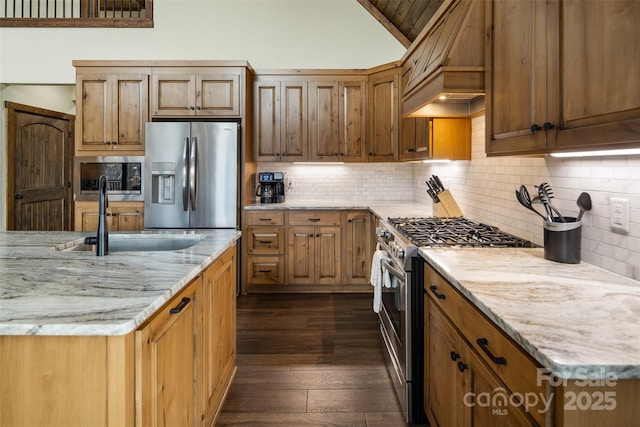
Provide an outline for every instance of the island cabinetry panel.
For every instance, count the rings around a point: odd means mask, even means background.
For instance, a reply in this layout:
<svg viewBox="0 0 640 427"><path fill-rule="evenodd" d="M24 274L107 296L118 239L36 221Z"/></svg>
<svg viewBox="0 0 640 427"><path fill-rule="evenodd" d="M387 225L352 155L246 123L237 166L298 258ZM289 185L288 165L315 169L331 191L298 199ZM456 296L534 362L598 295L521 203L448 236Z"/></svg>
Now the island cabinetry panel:
<svg viewBox="0 0 640 427"><path fill-rule="evenodd" d="M76 75L76 101L77 107L76 134L76 151L102 152L113 155L115 151L122 152L144 152L145 134L145 125L149 118L148 108L149 102L149 92L148 88L149 68L121 67L78 67Z"/></svg>
<svg viewBox="0 0 640 427"><path fill-rule="evenodd" d="M140 231L144 229L144 202L110 202L107 211L108 231ZM96 231L99 217L98 202L76 202L75 211L75 231Z"/></svg>
<svg viewBox="0 0 640 427"><path fill-rule="evenodd" d="M442 426L518 426L545 425L545 410L543 396L550 399L549 392L539 379L539 365L496 327L443 278L428 265L425 268L425 321L425 410L432 424ZM531 407L519 406L510 403L511 396L523 396L536 395L537 401ZM482 401L483 397L489 397L488 401Z"/></svg>
<svg viewBox="0 0 640 427"><path fill-rule="evenodd" d="M139 403L136 409L136 425L157 427L173 425L194 426L200 425L196 412L196 359L195 355L196 341L196 293L201 279L198 277L166 305L142 328L135 332L136 348L136 399Z"/></svg>
<svg viewBox="0 0 640 427"><path fill-rule="evenodd" d="M160 116L189 116L238 117L242 114L241 103L241 86L244 82L244 71L242 67L153 67L151 73L151 115L155 117Z"/></svg>
<svg viewBox="0 0 640 427"><path fill-rule="evenodd" d="M200 418L204 419L204 427L212 426L221 410L225 398L234 376L236 367L236 250L229 250L210 267L205 272L198 303L200 312L198 333L202 338L199 345L203 349L196 352L198 359L198 370L204 374L199 380L200 387L198 391L199 396Z"/></svg>
<svg viewBox="0 0 640 427"><path fill-rule="evenodd" d="M529 1L516 3L501 1L486 2L486 25L487 31L486 62L487 66L486 83L487 155L543 154L555 151L573 151L580 149L628 148L640 146L640 81L631 77L640 73L640 30L637 25L640 9L638 2L630 0L613 2L577 2L565 1L543 2Z"/></svg>

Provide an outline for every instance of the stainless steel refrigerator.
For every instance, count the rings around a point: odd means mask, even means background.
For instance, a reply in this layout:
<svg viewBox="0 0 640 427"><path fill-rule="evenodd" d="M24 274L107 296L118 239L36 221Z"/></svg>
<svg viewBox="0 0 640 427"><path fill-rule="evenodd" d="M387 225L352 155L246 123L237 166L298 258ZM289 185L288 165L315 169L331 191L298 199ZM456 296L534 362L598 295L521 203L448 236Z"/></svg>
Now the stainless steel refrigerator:
<svg viewBox="0 0 640 427"><path fill-rule="evenodd" d="M237 228L238 194L238 170L239 124L234 122L147 122L145 147L144 228Z"/></svg>

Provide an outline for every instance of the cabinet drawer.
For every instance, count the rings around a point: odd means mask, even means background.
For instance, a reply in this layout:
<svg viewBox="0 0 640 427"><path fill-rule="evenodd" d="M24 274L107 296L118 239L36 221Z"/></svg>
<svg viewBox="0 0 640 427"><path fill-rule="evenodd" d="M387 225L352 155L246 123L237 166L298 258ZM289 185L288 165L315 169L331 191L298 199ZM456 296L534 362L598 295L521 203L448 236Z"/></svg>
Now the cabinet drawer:
<svg viewBox="0 0 640 427"><path fill-rule="evenodd" d="M257 211L255 212L246 212L246 221L248 226L282 225L285 225L284 211Z"/></svg>
<svg viewBox="0 0 640 427"><path fill-rule="evenodd" d="M248 237L248 242L247 253L251 255L283 255L285 243L284 234L284 227L271 227L257 228L249 227L247 231Z"/></svg>
<svg viewBox="0 0 640 427"><path fill-rule="evenodd" d="M248 284L253 285L257 284L274 285L284 284L284 256L264 257L259 257L249 256L247 262L248 275L247 280Z"/></svg>
<svg viewBox="0 0 640 427"><path fill-rule="evenodd" d="M289 213L289 217L288 224L297 226L304 225L302 226L315 225L341 225L341 211L335 211L317 212L309 211L294 211Z"/></svg>
<svg viewBox="0 0 640 427"><path fill-rule="evenodd" d="M461 324L463 319L463 312L465 300L463 296L456 290L443 278L434 270L429 265L425 264L424 278L425 282L425 291L433 303L437 305L450 320L457 326Z"/></svg>

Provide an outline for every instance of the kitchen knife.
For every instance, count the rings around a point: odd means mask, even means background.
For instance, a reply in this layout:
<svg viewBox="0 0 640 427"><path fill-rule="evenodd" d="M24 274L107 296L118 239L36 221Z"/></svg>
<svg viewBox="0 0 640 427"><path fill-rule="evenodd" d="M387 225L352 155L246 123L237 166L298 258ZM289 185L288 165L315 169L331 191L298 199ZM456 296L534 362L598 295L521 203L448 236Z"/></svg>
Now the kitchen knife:
<svg viewBox="0 0 640 427"><path fill-rule="evenodd" d="M440 200L437 195L433 190L429 189L428 188L427 192L432 199L434 203L439 203L440 201Z"/></svg>
<svg viewBox="0 0 640 427"><path fill-rule="evenodd" d="M445 189L443 185L441 180L440 179L437 175L432 175L432 176L438 187L440 191L440 192L445 191Z"/></svg>
<svg viewBox="0 0 640 427"><path fill-rule="evenodd" d="M429 178L428 180L424 182L426 183L428 187L428 191L430 190L434 195L437 194L437 191L435 187Z"/></svg>

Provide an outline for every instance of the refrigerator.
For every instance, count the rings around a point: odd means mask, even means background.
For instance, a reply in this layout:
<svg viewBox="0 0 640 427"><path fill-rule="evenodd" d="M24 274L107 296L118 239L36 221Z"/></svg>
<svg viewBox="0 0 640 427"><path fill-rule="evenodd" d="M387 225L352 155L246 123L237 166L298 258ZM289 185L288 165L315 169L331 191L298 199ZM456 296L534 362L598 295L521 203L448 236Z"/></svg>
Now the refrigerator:
<svg viewBox="0 0 640 427"><path fill-rule="evenodd" d="M239 184L238 150L239 144L239 123L233 122L151 122L146 125L145 155L144 216L144 228L186 228L191 229L238 228Z"/></svg>

